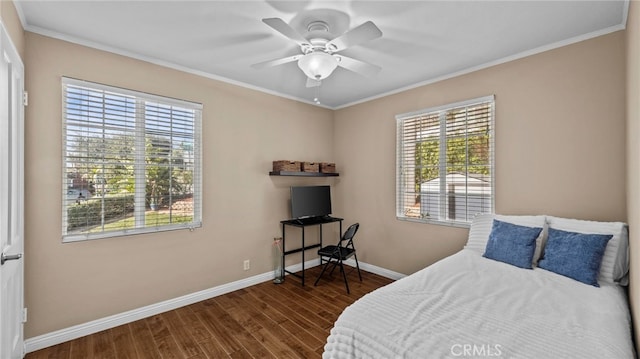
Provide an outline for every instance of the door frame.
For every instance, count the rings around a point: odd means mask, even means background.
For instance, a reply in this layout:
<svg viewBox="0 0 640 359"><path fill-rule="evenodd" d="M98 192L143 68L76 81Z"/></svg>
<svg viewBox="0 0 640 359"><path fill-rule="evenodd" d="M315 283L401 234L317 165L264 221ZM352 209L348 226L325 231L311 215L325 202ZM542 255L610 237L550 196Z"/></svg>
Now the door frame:
<svg viewBox="0 0 640 359"><path fill-rule="evenodd" d="M7 356L12 359L17 358L23 358L25 354L24 333L24 323L26 319L26 310L24 304L24 260L22 256L24 252L24 64L2 21L0 19L0 55L6 65L6 78L0 79L1 84L0 93L7 98L7 113L0 115L3 122L5 114L8 121L7 126L6 143L0 143L0 153L5 164L0 167L0 189L3 193L0 199L0 221L3 225L0 234L0 254L14 257L7 261L0 265L0 285L4 289L0 297L0 341L3 347L0 356ZM6 352L6 344L9 344L10 350Z"/></svg>

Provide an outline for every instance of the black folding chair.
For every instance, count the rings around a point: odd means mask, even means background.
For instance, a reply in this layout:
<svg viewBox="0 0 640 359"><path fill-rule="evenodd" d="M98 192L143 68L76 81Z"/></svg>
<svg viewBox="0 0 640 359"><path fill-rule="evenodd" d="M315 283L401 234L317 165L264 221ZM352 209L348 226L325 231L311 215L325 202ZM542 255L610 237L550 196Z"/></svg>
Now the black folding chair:
<svg viewBox="0 0 640 359"><path fill-rule="evenodd" d="M321 260L327 260L320 274L313 285L316 286L329 265L333 263L333 266L329 274L332 275L334 269L339 266L343 277L348 295L350 292L344 267L343 262L352 256L354 257L360 281L362 280L356 253L356 250L353 243L353 239L359 227L359 223L355 223L348 228L342 236L338 244L339 245L328 245L318 250L318 255L320 255Z"/></svg>

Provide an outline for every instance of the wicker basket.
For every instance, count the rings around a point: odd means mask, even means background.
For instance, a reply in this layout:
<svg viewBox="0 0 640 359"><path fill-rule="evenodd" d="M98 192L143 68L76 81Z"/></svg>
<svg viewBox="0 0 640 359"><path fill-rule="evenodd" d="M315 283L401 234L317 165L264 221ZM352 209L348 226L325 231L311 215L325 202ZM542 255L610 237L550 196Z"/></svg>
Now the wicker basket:
<svg viewBox="0 0 640 359"><path fill-rule="evenodd" d="M297 172L301 171L301 162L299 161L280 160L276 161L273 161L273 171L275 172L284 171L293 172Z"/></svg>
<svg viewBox="0 0 640 359"><path fill-rule="evenodd" d="M319 172L319 164L314 162L302 162L302 171L305 172Z"/></svg>
<svg viewBox="0 0 640 359"><path fill-rule="evenodd" d="M324 162L320 163L320 172L323 173L336 173L336 167L335 163L331 163Z"/></svg>

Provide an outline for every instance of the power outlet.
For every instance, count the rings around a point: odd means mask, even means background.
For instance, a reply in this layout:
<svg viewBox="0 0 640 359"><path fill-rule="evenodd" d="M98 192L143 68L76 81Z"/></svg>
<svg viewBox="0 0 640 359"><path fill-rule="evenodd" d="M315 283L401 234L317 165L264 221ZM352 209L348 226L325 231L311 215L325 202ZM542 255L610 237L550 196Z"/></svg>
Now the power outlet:
<svg viewBox="0 0 640 359"><path fill-rule="evenodd" d="M250 260L248 259L246 260L244 260L243 264L243 268L245 271L250 269Z"/></svg>

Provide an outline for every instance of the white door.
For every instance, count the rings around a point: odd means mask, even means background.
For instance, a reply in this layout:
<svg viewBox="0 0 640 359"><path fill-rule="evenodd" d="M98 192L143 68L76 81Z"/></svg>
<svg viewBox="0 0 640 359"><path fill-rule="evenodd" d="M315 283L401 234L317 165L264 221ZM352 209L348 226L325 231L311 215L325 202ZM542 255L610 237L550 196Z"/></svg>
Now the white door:
<svg viewBox="0 0 640 359"><path fill-rule="evenodd" d="M23 338L23 322L25 318L23 293L24 281L24 268L22 256L24 247L23 238L24 229L23 220L24 216L23 207L24 192L23 167L24 120L23 94L23 81L24 67L1 22L0 24L0 219L0 358L5 359L23 358L24 351Z"/></svg>

